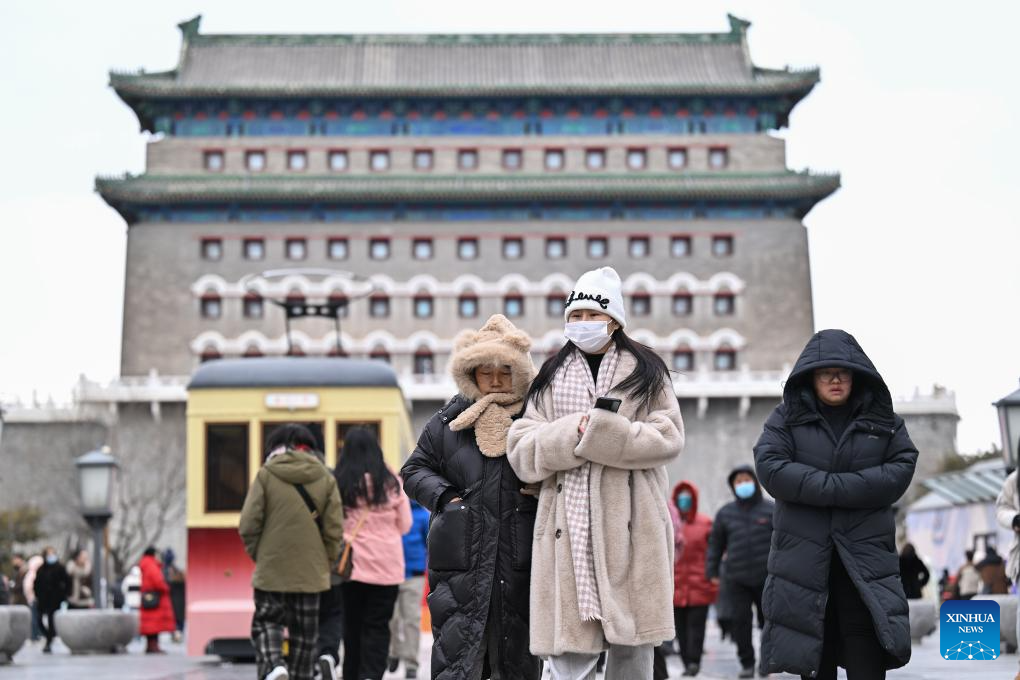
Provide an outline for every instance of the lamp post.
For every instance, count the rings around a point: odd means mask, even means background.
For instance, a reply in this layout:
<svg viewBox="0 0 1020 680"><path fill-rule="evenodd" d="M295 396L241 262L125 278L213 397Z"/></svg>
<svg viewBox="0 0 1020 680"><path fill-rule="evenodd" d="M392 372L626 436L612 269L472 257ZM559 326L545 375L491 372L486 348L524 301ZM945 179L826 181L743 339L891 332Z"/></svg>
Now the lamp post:
<svg viewBox="0 0 1020 680"><path fill-rule="evenodd" d="M82 514L93 532L94 547L93 570L93 590L98 608L105 608L107 601L105 584L104 541L104 529L112 514L114 487L114 473L119 466L107 447L87 453L76 459L78 488Z"/></svg>
<svg viewBox="0 0 1020 680"><path fill-rule="evenodd" d="M1016 467L1018 459L1018 448L1020 448L1020 388L994 403L998 411L1000 430L1003 446L1003 454L1007 467Z"/></svg>

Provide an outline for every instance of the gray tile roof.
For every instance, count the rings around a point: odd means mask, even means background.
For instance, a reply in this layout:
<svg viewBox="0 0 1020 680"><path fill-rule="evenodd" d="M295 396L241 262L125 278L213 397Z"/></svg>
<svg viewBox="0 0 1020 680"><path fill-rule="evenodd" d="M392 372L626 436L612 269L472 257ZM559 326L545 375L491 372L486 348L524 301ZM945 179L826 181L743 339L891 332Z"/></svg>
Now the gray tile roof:
<svg viewBox="0 0 1020 680"><path fill-rule="evenodd" d="M635 199L716 200L788 200L807 199L813 204L834 192L840 185L839 175L787 172L769 173L706 173L613 175L609 174L536 176L419 176L329 175L292 177L286 176L178 176L148 175L96 179L96 189L109 204L179 203L221 201L381 201L454 200L521 201L552 199L619 200Z"/></svg>
<svg viewBox="0 0 1020 680"><path fill-rule="evenodd" d="M151 74L111 74L111 84L123 98L178 96L308 95L312 96L421 95L606 94L806 94L819 79L818 70L794 71L761 69L750 63L746 40L747 22L730 16L731 30L727 33L655 34L409 35L203 35L198 32L199 17L181 25L184 41L180 63L174 71Z"/></svg>

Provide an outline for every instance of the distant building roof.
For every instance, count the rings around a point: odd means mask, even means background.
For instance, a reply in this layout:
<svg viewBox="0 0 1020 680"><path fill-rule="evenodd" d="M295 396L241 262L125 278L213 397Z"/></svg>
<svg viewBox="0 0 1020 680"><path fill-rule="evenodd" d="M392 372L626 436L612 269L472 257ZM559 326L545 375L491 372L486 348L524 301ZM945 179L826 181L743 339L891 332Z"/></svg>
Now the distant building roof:
<svg viewBox="0 0 1020 680"><path fill-rule="evenodd" d="M464 96L631 94L681 95L692 94L747 95L758 94L793 95L794 102L807 94L819 79L818 69L796 71L759 68L751 62L745 37L749 22L729 16L731 30L724 33L638 34L330 35L211 35L199 33L200 16L179 25L184 38L177 68L160 73L111 73L111 86L128 103L146 98L213 96Z"/></svg>
<svg viewBox="0 0 1020 680"><path fill-rule="evenodd" d="M255 358L213 360L203 363L195 372L188 386L188 390L224 388L294 387L399 387L395 372L387 363L375 360L361 360L342 358L300 357L259 357Z"/></svg>
<svg viewBox="0 0 1020 680"><path fill-rule="evenodd" d="M147 175L97 179L95 188L107 202L118 209L125 204L208 202L217 201L355 201L360 202L403 200L482 200L493 201L598 199L611 200L642 199L788 200L805 199L807 208L834 192L841 185L839 176L782 171L761 173L705 173L618 175L605 174L538 176L342 176L330 175L291 177L287 176L187 176Z"/></svg>
<svg viewBox="0 0 1020 680"><path fill-rule="evenodd" d="M944 474L922 481L923 486L930 490L937 498L929 494L911 505L911 510L928 510L952 506L994 502L1000 492L1007 473L1004 463L998 460L979 461L964 470Z"/></svg>

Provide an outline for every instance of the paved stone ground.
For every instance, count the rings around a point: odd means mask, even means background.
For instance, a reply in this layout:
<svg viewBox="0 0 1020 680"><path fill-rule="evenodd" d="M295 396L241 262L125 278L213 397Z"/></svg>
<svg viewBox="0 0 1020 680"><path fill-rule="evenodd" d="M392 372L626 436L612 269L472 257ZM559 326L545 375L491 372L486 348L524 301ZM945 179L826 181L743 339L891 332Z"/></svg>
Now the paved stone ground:
<svg viewBox="0 0 1020 680"><path fill-rule="evenodd" d="M130 646L127 654L112 656L73 656L58 640L52 655L42 654L40 645L27 644L16 656L14 665L0 667L0 680L86 680L98 679L149 680L256 680L254 664L224 664L213 658L189 658L184 655L183 646L165 642L164 647L170 652L165 656L147 656L142 653L143 645L139 640ZM937 634L914 648L912 661L908 667L888 673L889 680L959 680L970 678L985 680L1012 680L1016 672L1018 659L1017 655L1006 655L995 661L953 662L943 660L938 654ZM711 680L734 678L739 668L734 647L727 642L720 642L718 631L710 622L701 678ZM422 637L422 669L428 669L430 637ZM680 678L681 667L677 657L669 656L670 678ZM397 673L385 675L386 680L397 680L404 677L401 668ZM771 680L795 680L793 675L771 675ZM844 680L846 675L841 672L839 677Z"/></svg>

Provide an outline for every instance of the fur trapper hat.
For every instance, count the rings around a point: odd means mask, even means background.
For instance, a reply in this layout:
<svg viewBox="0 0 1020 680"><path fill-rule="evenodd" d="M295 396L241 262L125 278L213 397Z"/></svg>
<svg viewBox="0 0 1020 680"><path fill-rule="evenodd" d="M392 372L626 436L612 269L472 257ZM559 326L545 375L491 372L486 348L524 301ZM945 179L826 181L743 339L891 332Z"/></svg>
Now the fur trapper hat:
<svg viewBox="0 0 1020 680"><path fill-rule="evenodd" d="M481 366L509 366L512 374L512 393L522 399L537 371L530 354L531 340L528 334L518 329L501 313L490 317L480 330L463 330L455 339L450 365L450 371L460 392L474 402L482 397L474 378L474 370Z"/></svg>

